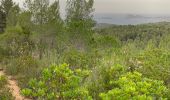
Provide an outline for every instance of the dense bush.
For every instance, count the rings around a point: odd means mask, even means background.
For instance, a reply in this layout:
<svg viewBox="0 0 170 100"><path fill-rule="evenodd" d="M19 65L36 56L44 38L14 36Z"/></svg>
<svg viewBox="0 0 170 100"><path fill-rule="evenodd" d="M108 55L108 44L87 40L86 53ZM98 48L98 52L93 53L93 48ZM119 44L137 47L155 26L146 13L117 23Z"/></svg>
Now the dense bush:
<svg viewBox="0 0 170 100"><path fill-rule="evenodd" d="M10 62L6 67L6 71L8 74L15 75L20 74L28 76L31 76L36 74L36 70L38 69L38 64L36 60L30 56L22 56L11 60Z"/></svg>
<svg viewBox="0 0 170 100"><path fill-rule="evenodd" d="M86 89L82 86L81 85L81 81L82 83L84 79L89 73L89 71L85 71L78 69L74 70L71 70L67 64L61 64L63 65L55 66L57 65L52 65L52 66L43 70L42 75L40 78L41 79L34 79L30 80L28 88L22 90L22 94L28 97L40 99L46 99L50 100L59 99L91 99L91 97Z"/></svg>
<svg viewBox="0 0 170 100"><path fill-rule="evenodd" d="M102 50L105 50L111 48L116 48L120 47L121 44L119 40L113 36L106 35L102 35L96 34L96 36L95 34L90 42L92 44L89 44L96 48L98 48Z"/></svg>
<svg viewBox="0 0 170 100"><path fill-rule="evenodd" d="M97 66L96 69L95 67L89 77L85 83L87 85L87 89L89 90L90 95L92 95L92 97L96 99L100 99L99 96L99 95L101 92L105 92L113 88L114 87L111 83L110 85L110 80L117 80L120 76L121 75L124 73L125 73L125 69L122 65L118 64L113 64L115 65L111 66L109 64L103 65L105 64L101 64L101 66Z"/></svg>
<svg viewBox="0 0 170 100"><path fill-rule="evenodd" d="M141 54L140 55L137 59L141 62L140 66L137 70L147 77L149 77L153 79L163 80L167 85L170 84L170 59L170 55L169 51L167 51L163 49L159 49L155 48L156 49L152 49L146 50Z"/></svg>
<svg viewBox="0 0 170 100"><path fill-rule="evenodd" d="M24 0L24 9L20 7L11 0L0 0L0 14L6 13L6 28L4 32L0 34L0 64L3 68L6 75L10 75L15 78L19 85L23 90L21 91L23 95L29 98L37 100L76 100L84 100L93 99L98 100L102 99L107 100L123 100L130 99L135 100L166 99L170 99L170 33L170 22L164 22L152 24L130 25L111 25L101 24L102 27L95 26L95 22L93 19L93 10L94 0L67 0L66 9L66 17L64 21L61 17L59 6L60 6L59 0L52 0L56 2L50 2L50 0ZM13 99L7 87L6 88L7 81L4 76L0 76L0 100L9 100ZM69 63L68 64L57 65L62 63ZM54 62L56 65L50 65Z"/></svg>
<svg viewBox="0 0 170 100"><path fill-rule="evenodd" d="M13 57L17 57L23 55L27 55L31 53L33 44L32 43L30 39L30 34L29 30L27 33L27 30L24 28L18 25L18 26L7 28L5 33L0 36L1 42L0 40L1 46L2 48L3 46L3 49L7 50L8 56Z"/></svg>
<svg viewBox="0 0 170 100"><path fill-rule="evenodd" d="M69 51L64 53L63 57L63 61L69 64L73 69L76 68L88 68L89 60L88 56L85 52L76 50L74 49L73 49Z"/></svg>
<svg viewBox="0 0 170 100"><path fill-rule="evenodd" d="M167 34L165 35L169 34L168 31L169 31L168 26L169 28L169 23L163 22L161 23L151 24L135 25L112 25L109 27L104 28L100 28L96 29L97 33L104 35L109 35L114 36L121 40L122 41L134 40L136 39L141 40L146 42L156 37L162 37L160 36ZM157 38L158 40L160 39L158 38Z"/></svg>
<svg viewBox="0 0 170 100"><path fill-rule="evenodd" d="M30 56L20 56L22 57L18 57L14 59L10 59L8 62L8 63L5 68L5 70L8 75L12 75L15 76L16 80L17 79L20 86L23 87L27 86L28 81L33 77L37 77L38 76L41 69L39 66L39 64L37 60Z"/></svg>
<svg viewBox="0 0 170 100"><path fill-rule="evenodd" d="M110 84L113 84L115 87L111 90L110 90L106 93L101 93L100 96L103 100L114 100L130 100L128 99L137 100L145 100L162 99L166 99L166 95L167 89L163 82L162 81L154 80L142 77L142 74L141 74L137 72L130 73L132 72L128 73L125 73L127 74L121 76L118 80L114 81L110 80Z"/></svg>

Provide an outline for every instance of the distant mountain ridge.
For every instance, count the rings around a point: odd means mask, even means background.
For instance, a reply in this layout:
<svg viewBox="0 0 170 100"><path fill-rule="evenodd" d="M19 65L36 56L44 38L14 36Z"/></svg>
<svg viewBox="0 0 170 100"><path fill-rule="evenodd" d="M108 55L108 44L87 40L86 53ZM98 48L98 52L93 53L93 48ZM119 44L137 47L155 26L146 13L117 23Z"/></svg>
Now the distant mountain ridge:
<svg viewBox="0 0 170 100"><path fill-rule="evenodd" d="M109 28L110 27L118 26L120 25L113 24L101 23L97 23L95 27L97 29ZM139 25L150 25L148 26L152 25L150 26L154 25L163 26L170 27L170 22L158 22L154 23L150 23L138 24ZM124 25L123 24L123 26L124 26ZM125 24L125 26L126 26L126 25Z"/></svg>
<svg viewBox="0 0 170 100"><path fill-rule="evenodd" d="M98 23L105 23L110 24L123 25L127 25L132 24L130 25L142 24L149 23L164 22L162 21L170 22L170 15L148 15L132 14L94 14L94 18L97 22Z"/></svg>

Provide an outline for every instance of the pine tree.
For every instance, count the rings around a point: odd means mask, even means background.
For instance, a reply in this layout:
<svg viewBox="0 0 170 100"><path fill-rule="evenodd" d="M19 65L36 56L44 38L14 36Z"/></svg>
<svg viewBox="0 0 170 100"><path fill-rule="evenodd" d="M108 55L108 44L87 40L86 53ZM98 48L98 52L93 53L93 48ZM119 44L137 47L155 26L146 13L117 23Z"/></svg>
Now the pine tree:
<svg viewBox="0 0 170 100"><path fill-rule="evenodd" d="M84 43L88 43L86 42L90 40L88 40L91 36L93 32L94 23L93 18L92 12L94 11L93 6L94 0L67 0L66 13L67 13L66 18L67 32L69 33L70 37L74 37L74 40L71 40L72 44L78 43L80 42ZM81 43L79 44L78 45L82 45ZM77 46L79 47L81 46L79 46Z"/></svg>
<svg viewBox="0 0 170 100"><path fill-rule="evenodd" d="M73 29L74 28L76 30L80 30L78 29L82 28L88 32L89 31L93 28L94 23L92 13L94 11L93 6L94 0L88 0L90 1L84 0L67 0L67 6L66 11L67 13L66 18L66 22L68 26L69 27ZM79 34L83 32L77 32Z"/></svg>
<svg viewBox="0 0 170 100"><path fill-rule="evenodd" d="M55 0L50 6L48 10L49 14L48 13L48 18L49 22L57 23L61 23L62 20L60 16L60 9L59 4L59 0Z"/></svg>
<svg viewBox="0 0 170 100"><path fill-rule="evenodd" d="M2 23L4 23L2 27L4 28L2 29L3 31L6 27L8 23L8 18L11 17L11 14L8 13L12 12L13 13L11 10L11 9L16 8L16 4L11 0L1 0L0 3L0 8L1 16L3 16L3 19L1 19L0 20L2 20ZM13 21L15 19L14 17Z"/></svg>
<svg viewBox="0 0 170 100"><path fill-rule="evenodd" d="M37 45L39 50L39 58L41 59L43 55L45 47L43 46L47 43L46 38L47 36L52 37L51 40L52 41L51 45L53 45L54 41L54 38L56 38L56 33L58 33L58 29L60 32L62 24L60 24L62 21L60 17L59 8L59 1L57 0L53 3L51 5L49 0L26 0L25 2L25 6L28 10L27 11L31 13L31 17L34 24L36 28L34 28L34 31L39 34L42 34L37 36L40 36L37 38L39 42ZM49 44L48 46L50 46Z"/></svg>
<svg viewBox="0 0 170 100"><path fill-rule="evenodd" d="M26 0L25 3L25 7L28 8L29 12L33 13L32 14L32 17L35 24L43 24L47 23L47 18L48 20L47 15L49 4L49 0Z"/></svg>
<svg viewBox="0 0 170 100"><path fill-rule="evenodd" d="M14 4L12 8L10 9L6 18L7 27L10 26L16 26L18 22L18 20L21 20L19 19L18 18L19 14L21 10L20 9L19 5Z"/></svg>
<svg viewBox="0 0 170 100"><path fill-rule="evenodd" d="M3 12L4 12L7 16L10 10L15 4L12 0L2 0L0 1L1 7L0 7Z"/></svg>

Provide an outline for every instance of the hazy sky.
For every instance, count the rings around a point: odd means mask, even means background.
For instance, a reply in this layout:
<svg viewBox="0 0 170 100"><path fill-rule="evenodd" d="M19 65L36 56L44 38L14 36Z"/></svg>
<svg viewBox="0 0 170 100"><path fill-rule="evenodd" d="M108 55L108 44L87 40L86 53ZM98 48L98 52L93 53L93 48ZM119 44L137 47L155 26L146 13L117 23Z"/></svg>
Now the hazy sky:
<svg viewBox="0 0 170 100"><path fill-rule="evenodd" d="M95 4L96 12L100 12L113 13L139 13L156 14L165 14L170 13L170 0L96 0Z"/></svg>
<svg viewBox="0 0 170 100"><path fill-rule="evenodd" d="M122 13L139 14L170 14L170 0L95 0L94 9L95 7L95 12L98 13ZM60 0L61 6L60 4L61 12L65 13L64 12L65 8L64 9L65 5L65 1L67 0ZM19 2L25 1L23 0L13 0Z"/></svg>

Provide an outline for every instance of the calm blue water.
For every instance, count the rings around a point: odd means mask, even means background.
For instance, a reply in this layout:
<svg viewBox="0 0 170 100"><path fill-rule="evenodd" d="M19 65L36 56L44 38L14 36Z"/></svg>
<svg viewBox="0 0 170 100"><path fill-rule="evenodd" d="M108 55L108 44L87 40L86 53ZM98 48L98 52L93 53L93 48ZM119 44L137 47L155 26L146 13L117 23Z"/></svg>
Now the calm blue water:
<svg viewBox="0 0 170 100"><path fill-rule="evenodd" d="M94 18L97 22L98 23L106 23L110 24L125 25L131 24L134 25L139 24L150 23L161 22L163 21L170 22L170 15L141 15L125 14L96 14L95 13Z"/></svg>

